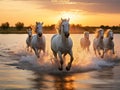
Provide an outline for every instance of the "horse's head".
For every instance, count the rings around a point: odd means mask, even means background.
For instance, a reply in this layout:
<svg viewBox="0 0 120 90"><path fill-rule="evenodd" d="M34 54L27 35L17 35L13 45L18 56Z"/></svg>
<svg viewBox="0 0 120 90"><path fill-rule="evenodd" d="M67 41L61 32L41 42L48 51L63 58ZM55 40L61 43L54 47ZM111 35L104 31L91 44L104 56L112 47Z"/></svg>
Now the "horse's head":
<svg viewBox="0 0 120 90"><path fill-rule="evenodd" d="M28 28L27 31L29 37L32 37L32 28Z"/></svg>
<svg viewBox="0 0 120 90"><path fill-rule="evenodd" d="M71 19L67 18L69 19L62 19L61 17L61 22L62 20L61 25L61 33L63 33L64 34L66 38L68 38L70 34L69 31L69 20Z"/></svg>
<svg viewBox="0 0 120 90"><path fill-rule="evenodd" d="M89 32L85 31L84 34L84 38L89 39Z"/></svg>
<svg viewBox="0 0 120 90"><path fill-rule="evenodd" d="M112 40L113 40L113 31L110 29L108 29L105 33L106 37Z"/></svg>
<svg viewBox="0 0 120 90"><path fill-rule="evenodd" d="M42 28L43 22L36 22L36 31L38 36L41 37L42 35Z"/></svg>
<svg viewBox="0 0 120 90"><path fill-rule="evenodd" d="M102 39L103 39L104 35L104 30L100 28L101 29L97 29L96 33L96 37Z"/></svg>

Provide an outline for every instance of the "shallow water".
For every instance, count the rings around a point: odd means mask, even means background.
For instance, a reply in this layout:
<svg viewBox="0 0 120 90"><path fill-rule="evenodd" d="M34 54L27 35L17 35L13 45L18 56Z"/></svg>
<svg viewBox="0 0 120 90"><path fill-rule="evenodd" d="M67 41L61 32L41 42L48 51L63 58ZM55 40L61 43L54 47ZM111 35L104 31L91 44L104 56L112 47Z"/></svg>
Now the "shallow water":
<svg viewBox="0 0 120 90"><path fill-rule="evenodd" d="M54 63L54 59L50 48L50 40L52 36L52 34L45 34L47 45L46 49L46 53L44 56L43 52L40 56L42 57L38 60L34 54L26 51L26 46L25 42L27 35L25 34L0 34L0 85L0 90L27 90L77 90L102 90L100 89L107 90L120 90L120 62L119 64L120 58L120 49L119 45L120 39L119 40L120 35L115 33L114 37L115 49L115 55L111 55L111 54L104 59L95 56L93 50L92 46L93 36L95 35L90 35L91 44L90 49L90 53L81 50L79 43L79 41L82 36L81 34L72 34L71 37L73 41L74 46L73 47L74 60L73 63L71 70L69 72L64 69L66 65L69 60L69 56L66 57L63 71L59 71L57 68L58 64Z"/></svg>

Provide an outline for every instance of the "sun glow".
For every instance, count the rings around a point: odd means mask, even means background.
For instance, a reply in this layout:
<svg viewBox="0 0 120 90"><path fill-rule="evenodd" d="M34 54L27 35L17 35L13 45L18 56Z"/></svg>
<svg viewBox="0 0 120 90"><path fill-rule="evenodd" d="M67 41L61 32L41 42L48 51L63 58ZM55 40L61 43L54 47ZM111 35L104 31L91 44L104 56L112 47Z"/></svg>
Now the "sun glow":
<svg viewBox="0 0 120 90"><path fill-rule="evenodd" d="M80 14L73 12L61 12L59 16L58 15L59 20L61 18L66 19L70 18L70 22L72 23L76 23L76 21L79 21L77 20L82 18Z"/></svg>
<svg viewBox="0 0 120 90"><path fill-rule="evenodd" d="M61 17L64 18L69 18L74 19L75 17L75 15L74 14L69 12L70 13L65 13L65 12L61 14Z"/></svg>

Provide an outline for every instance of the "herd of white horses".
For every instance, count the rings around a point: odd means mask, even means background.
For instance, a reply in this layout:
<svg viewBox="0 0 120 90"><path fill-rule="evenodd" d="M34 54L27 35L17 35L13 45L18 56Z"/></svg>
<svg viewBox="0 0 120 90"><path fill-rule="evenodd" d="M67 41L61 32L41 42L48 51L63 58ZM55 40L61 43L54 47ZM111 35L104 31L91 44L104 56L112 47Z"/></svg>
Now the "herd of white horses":
<svg viewBox="0 0 120 90"><path fill-rule="evenodd" d="M58 33L52 36L51 41L51 49L56 60L57 59L59 58L60 62L59 66L58 67L59 70L63 70L63 59L68 53L70 56L70 61L66 67L66 70L69 71L71 67L72 63L74 59L73 57L73 53L72 49L73 45L72 38L71 40L69 29L70 31L69 27L70 29L69 23L69 19L62 19L62 17L57 28L58 32ZM98 29L97 29L95 33L95 37L93 41L93 48L96 56L98 56L98 55L102 58L104 58L104 54L108 52L110 49L114 55L114 52L115 54L114 50L113 33L111 29L109 29L104 32L104 30L100 28ZM43 33L42 28L43 23L39 22L36 22L36 23L35 29L36 33L37 34L32 36L32 28L30 28L27 30L28 36L26 40L27 48L27 49L31 51L34 50L35 55L39 58L40 56L41 49L45 54L46 42L45 37ZM89 51L89 48L91 43L89 39L89 32L87 31L84 32L84 37L80 39L80 45L83 50Z"/></svg>

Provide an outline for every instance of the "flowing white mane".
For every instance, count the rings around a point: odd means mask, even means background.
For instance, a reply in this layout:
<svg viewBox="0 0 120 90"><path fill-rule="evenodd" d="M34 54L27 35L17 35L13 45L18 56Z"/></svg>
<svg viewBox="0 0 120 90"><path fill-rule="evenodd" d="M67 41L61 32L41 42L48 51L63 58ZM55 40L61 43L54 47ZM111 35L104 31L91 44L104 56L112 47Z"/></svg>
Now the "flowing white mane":
<svg viewBox="0 0 120 90"><path fill-rule="evenodd" d="M105 31L107 32L104 33L104 37L108 38L106 37L108 37L110 32L113 32L111 31L113 30L109 29Z"/></svg>
<svg viewBox="0 0 120 90"><path fill-rule="evenodd" d="M95 32L95 37L93 41L93 46L96 57L98 53L99 57L100 55L102 59L103 57L104 46L103 43L103 36L104 30L100 28L101 29L97 29ZM101 51L102 49L102 53L101 55Z"/></svg>
<svg viewBox="0 0 120 90"><path fill-rule="evenodd" d="M72 40L70 36L69 29L69 17L68 19L64 19L60 18L62 19L58 22L57 27L58 33L61 35L56 34L52 36L51 41L51 49L53 53L54 57L60 61L58 67L59 65L58 69L61 70L63 70L63 65L64 62L63 59L64 61L63 56L64 54L64 58L68 53L70 56L70 62L67 64L66 69L67 71L70 70L72 64L73 58L74 60L73 55L73 51L72 50L73 44Z"/></svg>
<svg viewBox="0 0 120 90"><path fill-rule="evenodd" d="M42 28L43 22L36 22L35 29L36 33L33 37L31 41L31 46L34 51L35 55L39 58L41 56L39 55L41 50L45 53L46 44L46 40L45 37L42 32Z"/></svg>
<svg viewBox="0 0 120 90"><path fill-rule="evenodd" d="M101 30L102 31L104 30L100 28L101 29L96 29L95 33L95 37L98 38L100 34Z"/></svg>
<svg viewBox="0 0 120 90"><path fill-rule="evenodd" d="M56 25L56 29L57 33L59 33L60 35L61 31L61 24L65 21L67 21L67 19L62 19L61 21L60 19Z"/></svg>

